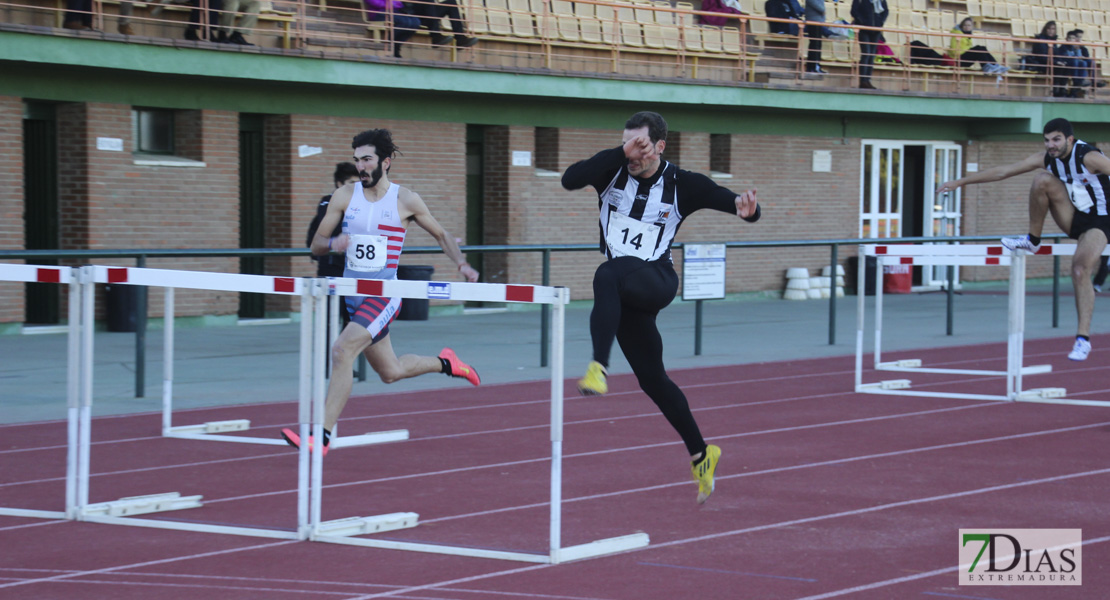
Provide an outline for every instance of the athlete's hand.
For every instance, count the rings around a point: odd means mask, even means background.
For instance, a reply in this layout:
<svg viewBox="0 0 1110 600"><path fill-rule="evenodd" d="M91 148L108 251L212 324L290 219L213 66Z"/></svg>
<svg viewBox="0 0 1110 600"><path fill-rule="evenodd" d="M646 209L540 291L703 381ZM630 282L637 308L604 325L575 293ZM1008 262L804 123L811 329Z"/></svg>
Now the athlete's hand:
<svg viewBox="0 0 1110 600"><path fill-rule="evenodd" d="M946 193L954 191L960 187L957 181L948 181L939 186L936 193L939 194Z"/></svg>
<svg viewBox="0 0 1110 600"><path fill-rule="evenodd" d="M742 218L746 218L754 215L758 205L756 194L757 190L753 188L754 189L746 191L736 197L735 202L737 215Z"/></svg>
<svg viewBox="0 0 1110 600"><path fill-rule="evenodd" d="M648 161L652 159L655 154L655 146L651 141L649 137L645 135L641 135L633 138L624 143L623 149L627 158L632 161Z"/></svg>
<svg viewBox="0 0 1110 600"><path fill-rule="evenodd" d="M350 242L349 235L344 233L332 239L330 246L330 250L332 253L345 254Z"/></svg>
<svg viewBox="0 0 1110 600"><path fill-rule="evenodd" d="M465 264L461 266L460 265L459 270L460 274L469 282L473 283L478 281L479 277L479 272L474 269L468 264Z"/></svg>

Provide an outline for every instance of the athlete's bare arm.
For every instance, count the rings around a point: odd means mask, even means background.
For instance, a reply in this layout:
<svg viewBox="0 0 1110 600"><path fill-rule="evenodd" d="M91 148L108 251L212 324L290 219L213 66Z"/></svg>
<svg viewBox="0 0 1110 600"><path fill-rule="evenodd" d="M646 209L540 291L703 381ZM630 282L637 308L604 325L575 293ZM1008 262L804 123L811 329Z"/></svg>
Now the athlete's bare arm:
<svg viewBox="0 0 1110 600"><path fill-rule="evenodd" d="M460 273L468 282L476 282L480 274L467 263L457 243L431 214L421 197L407 188L402 187L399 192L399 203L402 219L407 221L411 220L434 237L447 256L457 265Z"/></svg>
<svg viewBox="0 0 1110 600"><path fill-rule="evenodd" d="M1021 161L992 168L965 176L957 180L946 182L937 188L937 194L954 191L963 185L998 181L1038 169L1044 166L1045 151L1040 151Z"/></svg>
<svg viewBox="0 0 1110 600"><path fill-rule="evenodd" d="M1092 172L1104 175L1110 175L1110 158L1100 152L1094 151L1090 151L1084 156L1083 161L1085 167Z"/></svg>
<svg viewBox="0 0 1110 600"><path fill-rule="evenodd" d="M344 233L332 240L327 234L333 231L339 225L350 202L354 188L354 183L349 183L337 189L333 194L326 213L319 226L311 244L311 253L318 256L330 253L345 253L348 242L348 236Z"/></svg>

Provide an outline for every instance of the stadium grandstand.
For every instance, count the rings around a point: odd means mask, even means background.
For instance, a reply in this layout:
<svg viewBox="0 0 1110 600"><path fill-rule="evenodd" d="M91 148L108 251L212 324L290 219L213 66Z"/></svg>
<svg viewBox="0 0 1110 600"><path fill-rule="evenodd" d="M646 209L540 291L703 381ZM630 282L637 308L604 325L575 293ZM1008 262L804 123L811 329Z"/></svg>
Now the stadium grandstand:
<svg viewBox="0 0 1110 600"><path fill-rule="evenodd" d="M739 0L743 14L722 27L702 25L700 2L584 0L459 0L467 44L424 29L398 32L391 6L376 14L362 0L262 1L236 44L224 42L223 13L204 0L189 3L92 0L83 11L61 0L3 0L0 21L0 222L3 248L52 250L301 248L318 198L330 191L334 163L350 159L351 135L372 126L392 129L402 154L393 163L392 178L420 193L446 227L466 245L596 244L596 205L587 193L563 190L558 175L572 163L618 143L625 118L639 110L658 110L671 124L664 157L687 169L706 172L732 190L758 189L764 220L751 228L696 213L677 241L793 240L1023 234L1030 175L935 197L937 185L966 173L1017 160L1041 149L1041 126L1053 117L1074 122L1077 138L1094 143L1110 139L1104 80L1109 69L1110 0L1024 1L892 0L883 33L890 52L874 66L874 90L859 90L859 50L848 1L826 3L826 24L835 34L821 48L821 73L807 73L805 28L783 35L758 0ZM781 291L785 268L828 263L827 247L729 250L728 292ZM1093 62L1087 81L1062 98L1052 60L1042 73L1025 68L1037 35L1048 20L1057 22L1059 34L1081 28ZM307 255L264 258L210 257L151 258L146 266L310 277L315 270ZM178 297L179 316L244 318L287 314L296 309L287 298L229 294L214 299ZM0 285L0 333L62 320L59 302L21 284ZM985 46L1009 70L987 72L980 66L914 64L913 41L944 54L964 17L975 22L974 43ZM486 282L539 282L543 270L536 253L471 255ZM595 253L564 252L551 257L550 282L571 287L574 299L588 299ZM941 284L942 272L919 268L913 283L924 288ZM454 269L442 256L405 256L451 274ZM1004 277L1004 273L965 267L961 280ZM407 245L432 246L435 240L416 230ZM96 259L101 264L136 265L131 257ZM1050 265L1037 264L1029 274L1042 276Z"/></svg>

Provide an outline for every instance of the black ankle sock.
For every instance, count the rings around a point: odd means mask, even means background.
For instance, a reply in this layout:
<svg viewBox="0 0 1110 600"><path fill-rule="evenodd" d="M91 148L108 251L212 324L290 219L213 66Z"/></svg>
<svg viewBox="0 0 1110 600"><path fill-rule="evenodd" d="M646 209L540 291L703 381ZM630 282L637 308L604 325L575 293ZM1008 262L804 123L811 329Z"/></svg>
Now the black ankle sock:
<svg viewBox="0 0 1110 600"><path fill-rule="evenodd" d="M1040 244L1041 238L1037 236L1030 233L1028 235L1029 240L1034 244L1032 245L1038 245Z"/></svg>
<svg viewBox="0 0 1110 600"><path fill-rule="evenodd" d="M1082 339L1088 342L1090 341L1090 340L1089 336L1085 335L1076 335L1077 339Z"/></svg>
<svg viewBox="0 0 1110 600"><path fill-rule="evenodd" d="M707 458L708 454L708 446L701 452L701 457L697 459L692 461L692 466L696 466L702 462Z"/></svg>
<svg viewBox="0 0 1110 600"><path fill-rule="evenodd" d="M329 446L332 433L327 429L323 429L323 443L324 447Z"/></svg>
<svg viewBox="0 0 1110 600"><path fill-rule="evenodd" d="M449 363L446 359L440 358L441 366L441 373L449 375L452 375L452 371Z"/></svg>

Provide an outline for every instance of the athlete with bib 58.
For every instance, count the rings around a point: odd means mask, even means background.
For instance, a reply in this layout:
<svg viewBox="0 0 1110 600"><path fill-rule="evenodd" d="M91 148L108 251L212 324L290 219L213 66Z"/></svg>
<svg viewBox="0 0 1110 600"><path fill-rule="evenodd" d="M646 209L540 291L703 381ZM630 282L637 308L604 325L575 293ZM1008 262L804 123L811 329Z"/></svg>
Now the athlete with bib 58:
<svg viewBox="0 0 1110 600"><path fill-rule="evenodd" d="M1038 250L1046 214L1050 212L1060 229L1078 242L1072 262L1071 274L1077 311L1077 336L1068 358L1075 361L1086 360L1091 350L1089 337L1095 297L1092 276L1098 269L1100 258L1110 236L1110 213L1108 205L1110 194L1110 161L1098 148L1074 138L1072 124L1065 119L1056 117L1045 124L1043 132L1045 150L1018 162L985 170L941 185L936 193L951 192L966 184L998 181L1037 169L1029 194L1029 234L1020 237L1002 238L1001 243L1010 250L1019 249L1034 253Z"/></svg>
<svg viewBox="0 0 1110 600"><path fill-rule="evenodd" d="M359 171L360 180L337 189L312 241L311 250L314 255L337 253L346 255L345 278L394 280L408 225L415 223L434 237L448 258L457 263L459 272L468 282L477 282L479 275L466 261L456 242L433 217L421 197L409 189L390 182L388 174L396 149L389 130L375 129L362 132L353 138L354 162ZM400 309L401 298L351 296L344 299L352 321L342 330L332 350L332 369L325 407L323 451L326 455L331 434L350 395L353 383L353 363L360 352L385 384L424 374L440 372L479 385L480 380L473 368L461 361L451 349L445 347L437 357L408 354L397 357L391 345L389 325ZM283 429L282 435L291 446L300 447L300 436L291 429ZM328 237L341 222L343 234L335 237Z"/></svg>
<svg viewBox="0 0 1110 600"><path fill-rule="evenodd" d="M677 292L678 283L669 248L682 221L698 209L709 208L738 216L749 222L757 221L761 214L754 189L737 194L715 183L707 176L678 168L661 157L666 144L667 124L660 114L640 111L626 122L621 145L569 166L562 178L562 186L571 191L591 186L597 191L600 214L601 251L609 259L598 267L593 280L594 306L589 320L594 353L585 376L578 383L579 392L594 396L608 392L606 377L612 343L618 341L643 391L652 399L682 439L691 458L694 478L699 487L697 502L703 504L714 490L714 474L722 449L705 443L684 394L665 372L662 354L662 340L655 321L659 311L671 303Z"/></svg>

